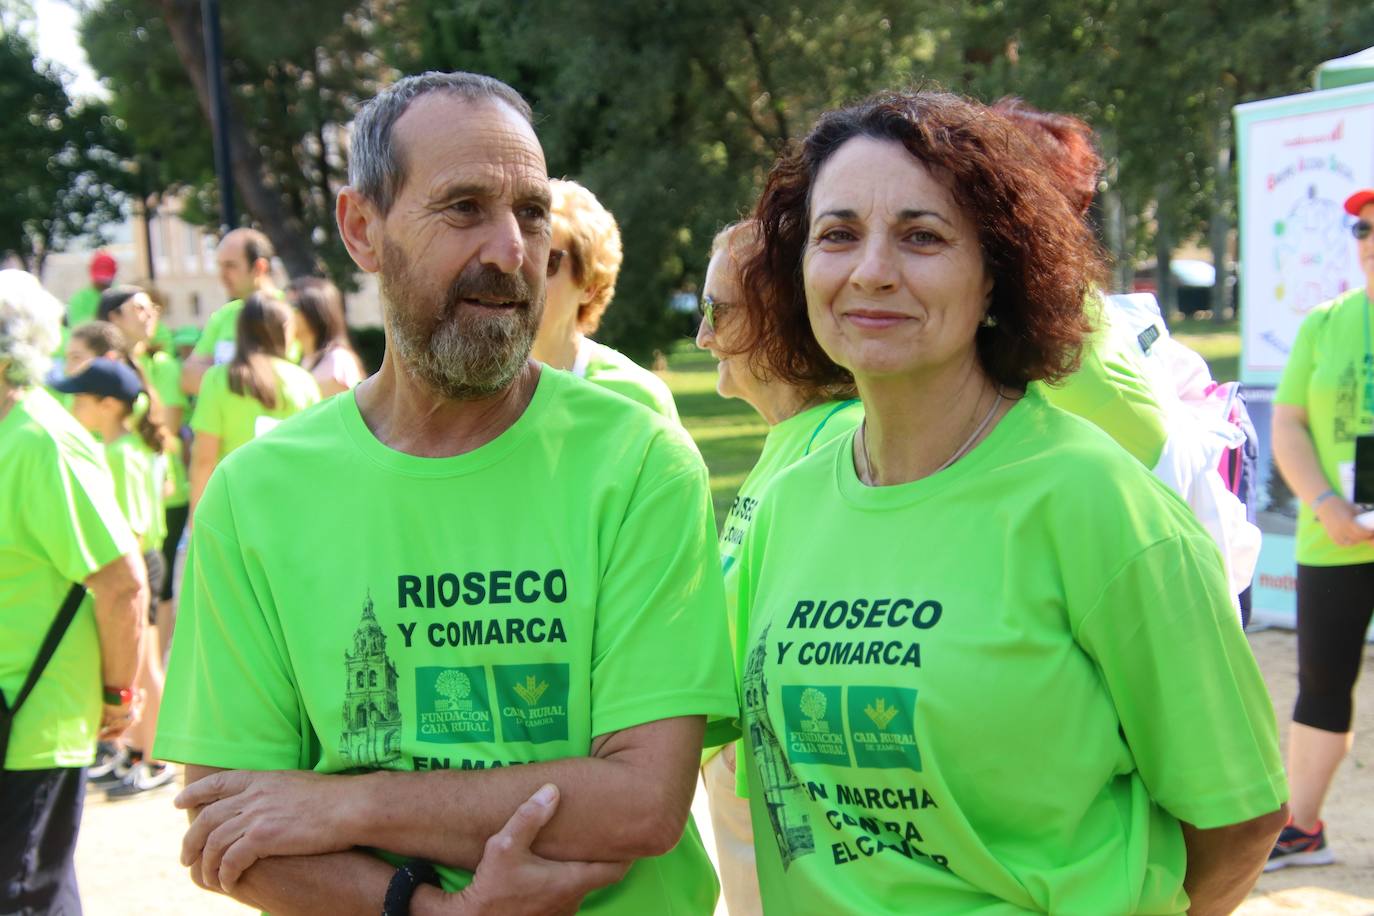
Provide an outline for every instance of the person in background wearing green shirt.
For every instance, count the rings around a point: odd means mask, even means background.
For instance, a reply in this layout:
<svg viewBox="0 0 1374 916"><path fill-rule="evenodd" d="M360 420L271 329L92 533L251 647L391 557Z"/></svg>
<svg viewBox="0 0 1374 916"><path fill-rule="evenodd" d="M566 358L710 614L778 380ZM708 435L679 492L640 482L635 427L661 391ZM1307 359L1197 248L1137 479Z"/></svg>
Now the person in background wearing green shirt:
<svg viewBox="0 0 1374 916"><path fill-rule="evenodd" d="M67 305L66 324L70 329L96 318L101 294L111 286L118 270L116 260L105 251L101 250L94 253L89 266L90 285L82 288L72 295Z"/></svg>
<svg viewBox="0 0 1374 916"><path fill-rule="evenodd" d="M293 308L269 293L254 293L247 298L237 315L237 346L229 364L213 366L205 374L190 425L194 435L189 472L191 508L196 507L215 466L234 450L320 400L320 390L310 373L285 359L293 338Z"/></svg>
<svg viewBox="0 0 1374 916"><path fill-rule="evenodd" d="M1292 818L1275 845L1268 868L1335 862L1325 837L1321 811L1331 780L1352 744L1352 697L1364 652L1364 638L1374 611L1374 526L1356 519L1370 507L1355 504L1354 478L1374 474L1374 468L1356 468L1357 441L1374 435L1374 304L1374 189L1363 188L1348 196L1343 207L1356 220L1351 227L1366 285L1314 308L1303 320L1274 398L1273 451L1280 473L1300 502L1296 551L1297 579L1298 693L1289 734L1288 775L1293 788ZM1360 453L1374 460L1374 449Z"/></svg>
<svg viewBox="0 0 1374 916"><path fill-rule="evenodd" d="M220 280L229 301L211 314L191 354L184 362L181 383L186 395L196 395L199 391L203 377L210 366L227 364L234 356L238 315L246 299L255 292L264 292L280 298L282 294L272 277L271 264L275 251L268 237L261 231L250 228L238 228L227 233L218 246L216 256Z"/></svg>
<svg viewBox="0 0 1374 916"><path fill-rule="evenodd" d="M855 383L866 414L855 435L836 438L775 477L740 547L738 653L749 790L763 903L766 913L1230 914L1249 891L1284 820L1287 796L1270 699L1231 604L1220 554L1185 504L1097 427L1046 403L1029 383L1070 373L1089 328L1082 305L1104 266L1090 230L1056 187L1025 135L985 105L950 94L893 92L823 114L800 146L775 164L756 209L763 242L739 272L748 339L770 373L799 385Z"/></svg>
<svg viewBox="0 0 1374 916"><path fill-rule="evenodd" d="M588 189L572 180L550 180L553 197L551 253L548 270L546 308L531 352L534 359L626 396L677 423L678 413L670 390L662 379L612 348L591 339L612 300L623 255L620 231L614 218Z"/></svg>
<svg viewBox="0 0 1374 916"><path fill-rule="evenodd" d="M116 498L142 549L150 595L146 612L149 625L158 625L157 600L168 572L160 549L167 535L164 504L167 488L167 460L176 440L159 419L160 411L155 395L145 394L149 384L145 375L126 355L119 360L94 359L79 373L60 382L56 389L74 396L71 411L79 423L102 442L115 487ZM121 800L168 785L176 777L173 768L150 758L163 689L164 673L159 639L145 637L137 683L143 702L140 718L128 734L126 766L118 781L106 788L106 799Z"/></svg>
<svg viewBox="0 0 1374 916"><path fill-rule="evenodd" d="M862 418L862 410L849 383L819 387L793 385L764 373L749 352L737 348L746 335L740 324L749 317L734 306L740 300L739 265L757 243L757 223L746 221L726 227L715 236L703 286L702 317L695 343L719 360L717 391L722 397L743 399L760 414L770 428L758 459L739 488L723 527L719 544L726 597L727 620L733 645L739 569L737 564L739 548L769 484L781 471L832 439L852 432ZM723 894L731 916L747 916L761 912L748 800L736 795L736 742L719 750L711 749L703 762L703 781L708 793Z"/></svg>
<svg viewBox="0 0 1374 916"><path fill-rule="evenodd" d="M379 276L387 347L379 372L234 452L215 470L194 513L188 575L157 744L159 756L186 762L188 786L177 802L194 814L182 858L204 885L266 910L280 911L387 912L501 913L711 914L718 885L689 815L701 748L733 737L736 712L706 466L682 427L621 397L528 359L544 303L551 229L547 168L526 101L502 82L470 73L430 73L400 80L365 105L351 129L350 177L336 207L341 236L358 267ZM559 811L520 848L529 869L503 877L501 826L542 787L556 787ZM414 856L436 866L440 887L415 884L402 864Z"/></svg>
<svg viewBox="0 0 1374 916"><path fill-rule="evenodd" d="M114 739L130 727L136 715L134 683L149 592L137 543L115 499L110 473L98 444L39 383L60 337L62 305L25 271L0 270L0 692L5 710L19 710L7 724L8 743L0 753L0 912L81 912L73 861L84 796L86 766L93 762L97 738ZM25 700L19 695L75 582L89 589Z"/></svg>
<svg viewBox="0 0 1374 916"><path fill-rule="evenodd" d="M171 432L166 451L168 490L165 500L165 537L162 548L164 575L157 599L159 603L155 616L162 658L169 649L175 614L173 571L176 550L189 515L189 487L186 458L180 433L188 404L187 398L180 386L180 366L175 357L165 350L152 349L152 336L158 326L158 312L146 290L136 286L117 286L102 295L98 313L100 320L109 322L119 329L126 343L125 355L135 363L157 397L159 408L157 421Z"/></svg>

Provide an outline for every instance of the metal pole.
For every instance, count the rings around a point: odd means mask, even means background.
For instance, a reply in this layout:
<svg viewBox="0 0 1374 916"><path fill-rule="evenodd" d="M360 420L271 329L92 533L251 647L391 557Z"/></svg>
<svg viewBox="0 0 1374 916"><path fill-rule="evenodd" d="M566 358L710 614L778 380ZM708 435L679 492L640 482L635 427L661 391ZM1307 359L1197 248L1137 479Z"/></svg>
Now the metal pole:
<svg viewBox="0 0 1374 916"><path fill-rule="evenodd" d="M207 74L211 105L215 164L220 190L222 231L226 232L236 227L231 159L227 128L228 116L227 94L223 78L222 41L218 0L202 0L202 11Z"/></svg>

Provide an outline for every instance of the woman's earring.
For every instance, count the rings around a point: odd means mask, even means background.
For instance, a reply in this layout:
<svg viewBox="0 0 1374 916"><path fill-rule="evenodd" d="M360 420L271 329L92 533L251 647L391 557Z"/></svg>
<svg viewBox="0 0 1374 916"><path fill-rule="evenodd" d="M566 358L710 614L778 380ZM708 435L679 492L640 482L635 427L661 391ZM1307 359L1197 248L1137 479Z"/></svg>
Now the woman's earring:
<svg viewBox="0 0 1374 916"><path fill-rule="evenodd" d="M989 312L987 312L980 323L981 327L988 328L992 328L996 327L998 323L996 317Z"/></svg>

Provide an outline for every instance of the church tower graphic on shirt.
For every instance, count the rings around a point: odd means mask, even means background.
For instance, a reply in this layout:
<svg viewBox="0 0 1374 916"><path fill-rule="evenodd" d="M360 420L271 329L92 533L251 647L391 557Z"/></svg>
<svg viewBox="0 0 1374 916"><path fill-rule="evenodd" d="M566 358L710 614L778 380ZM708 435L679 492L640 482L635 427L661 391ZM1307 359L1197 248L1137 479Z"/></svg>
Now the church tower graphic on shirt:
<svg viewBox="0 0 1374 916"><path fill-rule="evenodd" d="M760 635L746 662L743 680L744 713L748 740L763 787L763 794L769 820L784 869L788 868L792 861L815 852L814 835L807 815L800 810L798 803L804 801L805 792L788 759L767 712L768 682L764 674L769 624Z"/></svg>
<svg viewBox="0 0 1374 916"><path fill-rule="evenodd" d="M365 601L360 622L353 636L353 649L345 651L346 689L343 705L343 728L339 746L340 754L355 767L376 769L400 760L402 724L397 688L398 676L396 667L386 652L386 638L374 613L374 606L369 593Z"/></svg>

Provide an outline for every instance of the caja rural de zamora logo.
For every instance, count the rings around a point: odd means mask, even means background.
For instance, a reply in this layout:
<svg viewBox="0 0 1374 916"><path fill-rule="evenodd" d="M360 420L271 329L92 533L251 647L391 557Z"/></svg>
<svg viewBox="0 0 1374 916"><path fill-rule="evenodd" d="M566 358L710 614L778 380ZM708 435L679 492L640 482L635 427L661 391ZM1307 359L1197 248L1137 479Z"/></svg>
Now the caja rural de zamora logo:
<svg viewBox="0 0 1374 916"><path fill-rule="evenodd" d="M864 714L881 730L886 730L892 719L898 715L898 710L895 706L889 707L885 698L881 697L864 707Z"/></svg>
<svg viewBox="0 0 1374 916"><path fill-rule="evenodd" d="M534 706L546 692L549 686L547 681L538 681L534 675L528 675L523 684L516 684L513 689L518 696L529 706Z"/></svg>
<svg viewBox="0 0 1374 916"><path fill-rule="evenodd" d="M497 665L492 668L505 740L538 743L568 739L569 668L568 664L532 664L528 665Z"/></svg>

